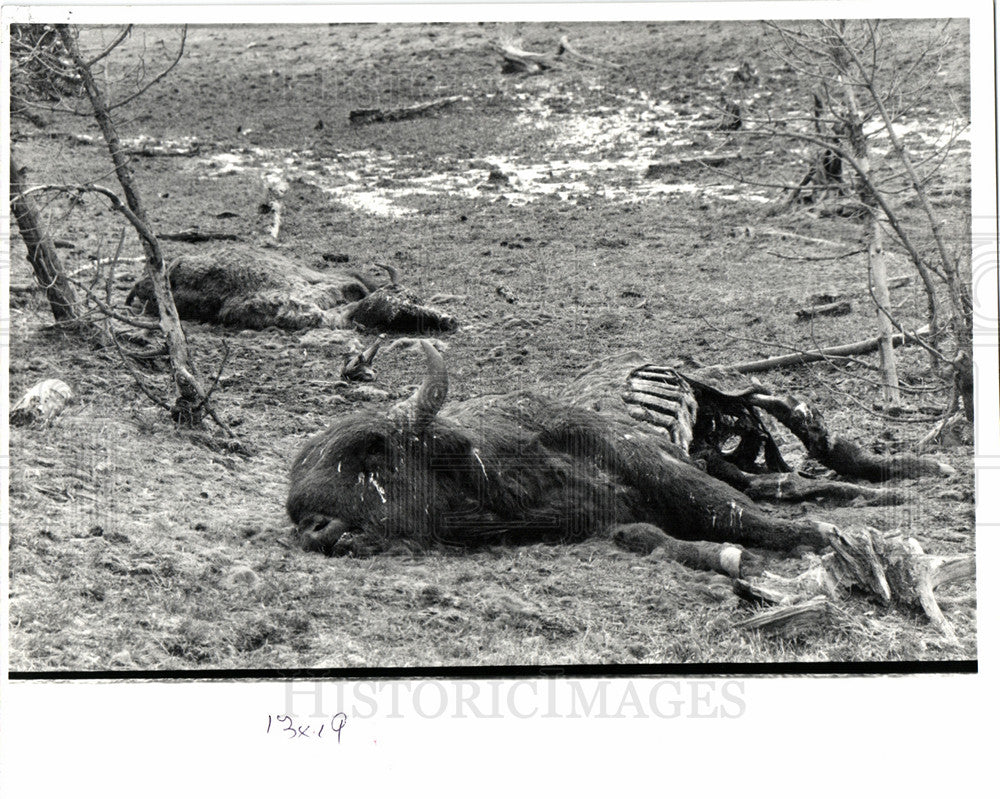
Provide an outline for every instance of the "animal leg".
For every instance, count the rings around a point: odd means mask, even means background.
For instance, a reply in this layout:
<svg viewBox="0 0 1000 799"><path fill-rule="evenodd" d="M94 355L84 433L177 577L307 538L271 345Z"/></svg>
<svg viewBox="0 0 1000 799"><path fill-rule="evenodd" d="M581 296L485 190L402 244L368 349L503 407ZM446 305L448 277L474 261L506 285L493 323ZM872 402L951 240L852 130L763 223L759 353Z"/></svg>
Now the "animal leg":
<svg viewBox="0 0 1000 799"><path fill-rule="evenodd" d="M878 488L850 483L807 477L795 472L786 472L755 474L744 472L713 450L703 454L707 473L727 483L756 501L763 500L794 502L819 499L823 500L844 501L860 500L871 505L900 505L906 500L900 491Z"/></svg>
<svg viewBox="0 0 1000 799"><path fill-rule="evenodd" d="M832 526L809 520L787 520L770 514L754 504L747 496L724 482L698 469L693 465L669 457L664 453L655 471L634 475L638 485L650 496L657 498L652 518L684 539L735 543L747 546L786 551L802 545L814 548L827 546L826 532Z"/></svg>
<svg viewBox="0 0 1000 799"><path fill-rule="evenodd" d="M781 396L761 393L748 397L746 401L770 414L785 426L802 441L811 457L839 474L881 482L895 478L933 474L946 476L955 473L952 467L929 458L916 456L908 453L898 455L878 456L866 452L857 444L830 433L818 411L791 396Z"/></svg>
<svg viewBox="0 0 1000 799"><path fill-rule="evenodd" d="M641 554L649 554L659 549L669 558L694 569L719 572L735 578L744 577L761 573L760 559L735 544L682 541L666 535L660 528L648 523L634 523L614 527L611 538L619 547Z"/></svg>

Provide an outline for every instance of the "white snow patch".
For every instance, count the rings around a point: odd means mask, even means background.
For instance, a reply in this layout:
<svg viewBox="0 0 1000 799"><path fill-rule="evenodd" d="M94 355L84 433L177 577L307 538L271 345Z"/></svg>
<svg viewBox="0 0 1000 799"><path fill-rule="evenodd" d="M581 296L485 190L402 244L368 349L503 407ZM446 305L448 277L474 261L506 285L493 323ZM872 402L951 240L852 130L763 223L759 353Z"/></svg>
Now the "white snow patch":
<svg viewBox="0 0 1000 799"><path fill-rule="evenodd" d="M531 161L508 154L479 154L475 164L442 157L435 166L418 168L385 152L363 149L322 157L309 150L242 148L238 151L215 153L199 159L209 179L248 172L257 173L266 184L299 181L316 187L355 212L395 219L416 213L406 202L417 197L487 198L520 207L547 196L571 203L582 197L597 197L622 203L652 201L678 195L703 196L720 201L767 203L774 198L739 185L680 182L645 178L649 166L677 155L692 159L721 147L704 124L706 112L689 105L686 110L642 91L623 96L617 104L588 109L586 113L555 113L552 104L564 107L574 99L572 94L540 95L523 92L508 96L520 101L519 125L547 132L549 160ZM963 120L902 119L894 129L917 152L952 141L969 142L969 129ZM888 137L883 125L872 122L865 129L883 147ZM491 171L499 171L507 180L490 180Z"/></svg>

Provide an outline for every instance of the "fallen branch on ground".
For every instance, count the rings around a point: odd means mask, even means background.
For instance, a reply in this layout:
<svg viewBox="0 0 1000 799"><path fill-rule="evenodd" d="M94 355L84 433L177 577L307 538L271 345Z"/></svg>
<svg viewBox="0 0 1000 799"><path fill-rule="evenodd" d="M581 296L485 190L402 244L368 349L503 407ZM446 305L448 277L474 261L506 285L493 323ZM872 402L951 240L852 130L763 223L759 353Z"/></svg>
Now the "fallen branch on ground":
<svg viewBox="0 0 1000 799"><path fill-rule="evenodd" d="M557 56L567 55L581 62L601 66L606 66L612 68L619 69L623 68L623 65L596 57L584 55L571 46L566 35L560 38Z"/></svg>
<svg viewBox="0 0 1000 799"><path fill-rule="evenodd" d="M511 45L494 45L504 59L501 72L508 73L518 73L533 74L547 70L559 68L554 57L543 53L526 51Z"/></svg>
<svg viewBox="0 0 1000 799"><path fill-rule="evenodd" d="M812 319L818 316L840 316L849 314L852 310L852 304L850 300L840 300L840 301L821 304L799 309L795 313L797 318L801 320L807 320Z"/></svg>
<svg viewBox="0 0 1000 799"><path fill-rule="evenodd" d="M819 305L833 302L845 299L867 297L868 294L867 287L864 289L838 293L831 292L814 295L806 301L813 305ZM912 283L912 276L906 275L889 278L887 282L887 286L890 290L904 287ZM851 254L857 254L865 252L863 249ZM798 256L798 260L809 260L803 257Z"/></svg>
<svg viewBox="0 0 1000 799"><path fill-rule="evenodd" d="M194 157L201 154L203 147L201 142L192 142L185 144L172 144L149 138L141 138L132 146L123 146L121 152L125 155L141 157ZM77 145L88 145L101 146L105 143L95 136L58 131L30 132L25 138L44 138L56 140L64 140Z"/></svg>
<svg viewBox="0 0 1000 799"><path fill-rule="evenodd" d="M741 158L740 152L734 150L733 152L711 153L705 153L701 155L682 158L672 158L666 161L650 163L644 176L647 179L656 179L665 175L670 175L677 171L692 167L709 167L722 165Z"/></svg>
<svg viewBox="0 0 1000 799"><path fill-rule="evenodd" d="M237 241L241 238L235 234L209 231L200 231L195 228L192 228L172 233L162 233L158 234L158 238L162 240L186 242L187 243L201 243L211 241Z"/></svg>
<svg viewBox="0 0 1000 799"><path fill-rule="evenodd" d="M778 356L752 361L747 361L720 367L721 368L746 374L756 372L768 371L773 369L819 361L836 357L850 356L872 352L878 349L880 337L874 337L857 342ZM898 332L892 338L892 345L896 347L912 342L914 337ZM918 336L924 336L929 332L929 328L925 326L916 332Z"/></svg>
<svg viewBox="0 0 1000 799"><path fill-rule="evenodd" d="M820 596L796 604L777 607L757 614L750 618L734 624L736 628L770 634L778 634L790 638L799 636L812 630L826 622L834 608L826 597Z"/></svg>
<svg viewBox="0 0 1000 799"><path fill-rule="evenodd" d="M122 152L128 156L151 157L195 157L201 153L201 144L196 142L184 145L173 145L155 141L140 141L136 146L123 148Z"/></svg>
<svg viewBox="0 0 1000 799"><path fill-rule="evenodd" d="M22 134L23 138L28 139L34 139L39 138L57 140L65 140L77 145L100 145L104 143L96 137L86 134L81 134L59 131L41 130L43 131L32 131Z"/></svg>
<svg viewBox="0 0 1000 799"><path fill-rule="evenodd" d="M925 436L918 441L915 448L919 451L933 442L940 442L949 431L957 431L961 429L967 421L964 412L960 411L953 413L946 413Z"/></svg>
<svg viewBox="0 0 1000 799"><path fill-rule="evenodd" d="M462 95L455 95L409 106L390 109L369 108L352 110L349 115L351 125L357 125L381 122L392 122L417 117L446 107L465 99Z"/></svg>
<svg viewBox="0 0 1000 799"><path fill-rule="evenodd" d="M563 35L560 39L556 53L552 55L524 50L509 44L494 45L504 60L501 72L511 73L535 74L547 70L556 69L568 60L581 64L621 69L623 65L593 56L586 55L575 49L569 42L567 37Z"/></svg>
<svg viewBox="0 0 1000 799"><path fill-rule="evenodd" d="M828 536L833 552L824 556L808 571L796 578L783 578L766 573L753 581L740 579L734 589L741 597L788 607L789 615L796 616L795 611L816 602L817 594L835 601L846 596L849 591L863 591L884 605L893 603L921 609L936 629L953 645L959 644L953 625L943 616L933 592L938 586L975 578L975 560L973 555L943 556L926 555L915 538L885 537L875 529L852 531L833 530ZM776 612L768 611L738 625L746 629L769 628ZM814 597L804 605L798 604L807 596Z"/></svg>
<svg viewBox="0 0 1000 799"><path fill-rule="evenodd" d="M820 315L843 315L850 312L851 308L850 299L867 296L867 292L858 292L836 293L831 292L814 295L808 299L809 305L796 311L796 316L800 319L810 319ZM888 279L886 287L890 290L899 288L912 284L912 276L900 276ZM791 260L812 260L797 255ZM861 250L850 254L856 254L865 251ZM787 257L777 253L771 253L783 257Z"/></svg>

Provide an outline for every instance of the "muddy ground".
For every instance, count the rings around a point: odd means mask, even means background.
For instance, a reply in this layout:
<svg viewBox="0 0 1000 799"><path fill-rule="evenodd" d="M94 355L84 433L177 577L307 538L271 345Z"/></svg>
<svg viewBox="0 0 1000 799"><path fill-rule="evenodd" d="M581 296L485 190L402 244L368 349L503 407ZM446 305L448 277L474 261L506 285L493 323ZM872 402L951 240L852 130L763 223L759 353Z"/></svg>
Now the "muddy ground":
<svg viewBox="0 0 1000 799"><path fill-rule="evenodd" d="M748 23L552 24L191 28L177 69L120 112L121 134L130 141L198 147L188 156L135 157L135 174L158 232L191 228L233 234L249 246L273 248L319 269L340 261L375 275L374 261L394 263L406 284L424 296L456 295L441 302L463 325L446 339L453 397L520 387L557 386L595 358L635 348L655 359L728 363L823 343L845 343L873 335L872 310L860 299L850 315L797 324L794 312L815 294L864 292L864 257L829 258L857 248L862 230L833 207L783 209L778 189L740 184L733 171L763 182L800 179L814 153L779 141L718 130L718 100L745 59L761 74L753 102L799 105L809 85L767 56L761 29ZM11 669L137 669L949 659L975 656L975 591L967 584L939 592L963 646L948 646L917 613L851 599L844 617L796 640L763 638L733 628L754 610L737 602L726 579L618 550L608 541L364 559L329 559L295 550L283 509L288 463L305 439L355 407L385 407L421 378L421 358L398 349L376 364L385 399L351 403L335 387L347 337L335 332L235 331L185 324L198 361L208 375L220 362L225 340L231 351L216 399L218 409L255 455L248 459L216 449L210 436L179 432L109 357L54 331L43 297L33 291L21 241L13 234L10 375L12 402L38 380L57 376L72 386L76 399L52 426L10 430ZM901 377L915 388L903 417L883 415L871 357L839 366L823 364L769 373L767 379L825 409L828 423L877 451L903 451L925 435L946 399L920 350L901 350ZM955 477L905 482L912 501L894 509L800 504L773 512L911 533L931 552L971 552L975 542L972 446L952 440L930 451L957 470ZM80 137L97 133L88 119L59 115L50 127L15 144L30 182L112 182L104 150ZM904 122L909 144L928 148L968 117L967 52L958 47ZM93 199L80 206L44 205L68 268L87 277L92 256L113 253L122 223ZM578 65L536 76L503 76L492 43L511 39L527 49L553 51L564 33L580 51L620 62L623 68ZM132 91L124 76L142 55L150 75L167 61L177 29L140 29L103 71L116 98ZM968 142L962 137L936 180L935 202L959 246L968 209ZM465 99L431 116L388 124L349 126L352 108L399 106L452 94ZM260 207L275 179L288 182L278 243L267 240L273 216ZM916 282L893 294L900 318L918 324L924 305ZM738 155L723 167L651 165L721 153ZM114 33L90 28L83 41L95 53ZM805 570L804 559L774 561L783 575ZM168 255L220 246L169 244ZM906 261L892 253L892 274L908 274ZM166 391L166 374L150 373L147 382ZM138 243L126 237L124 256L138 256ZM915 228L919 245L930 243L925 226Z"/></svg>

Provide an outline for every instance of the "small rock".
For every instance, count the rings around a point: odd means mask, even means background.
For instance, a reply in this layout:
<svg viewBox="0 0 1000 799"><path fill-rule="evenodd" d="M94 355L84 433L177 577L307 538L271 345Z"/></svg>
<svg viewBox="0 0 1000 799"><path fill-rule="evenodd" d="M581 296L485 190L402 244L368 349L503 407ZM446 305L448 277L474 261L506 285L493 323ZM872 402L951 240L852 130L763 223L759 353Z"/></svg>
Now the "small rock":
<svg viewBox="0 0 1000 799"><path fill-rule="evenodd" d="M500 169L494 166L490 171L487 181L488 183L496 185L510 185L510 178Z"/></svg>
<svg viewBox="0 0 1000 799"><path fill-rule="evenodd" d="M232 587L240 586L249 587L255 586L260 582L260 578L253 570L248 567L243 566L232 569L228 574L225 579L226 584Z"/></svg>
<svg viewBox="0 0 1000 799"><path fill-rule="evenodd" d="M50 421L61 412L74 394L67 384L58 379L51 379L40 382L33 387L11 408L9 415L10 425L25 425L40 421Z"/></svg>

